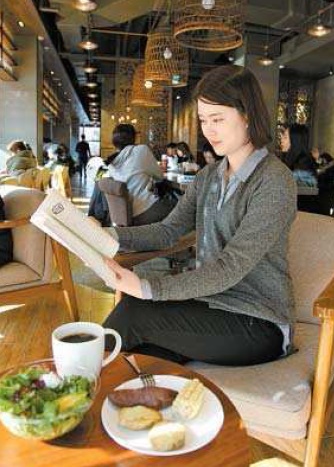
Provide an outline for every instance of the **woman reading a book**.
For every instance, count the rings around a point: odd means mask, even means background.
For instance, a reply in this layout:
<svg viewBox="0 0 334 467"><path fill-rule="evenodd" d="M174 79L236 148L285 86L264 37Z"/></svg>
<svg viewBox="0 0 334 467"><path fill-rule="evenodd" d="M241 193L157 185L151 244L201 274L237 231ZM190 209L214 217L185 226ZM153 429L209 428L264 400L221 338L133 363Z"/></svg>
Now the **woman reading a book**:
<svg viewBox="0 0 334 467"><path fill-rule="evenodd" d="M122 336L124 350L155 355L182 363L192 359L227 365L251 365L271 361L290 352L293 326L293 296L287 261L288 234L296 213L296 187L291 174L285 165L267 150L266 146L270 141L270 120L258 82L248 69L229 64L212 70L201 79L195 91L198 107L198 114L203 133L218 155L225 157L201 170L180 201L166 219L154 225L116 229L121 246L134 250L161 249L172 245L184 234L197 230L197 269L176 275L141 279L133 272L119 266L115 261L107 259L107 264L116 275L116 287L127 294L103 324L117 330Z"/></svg>

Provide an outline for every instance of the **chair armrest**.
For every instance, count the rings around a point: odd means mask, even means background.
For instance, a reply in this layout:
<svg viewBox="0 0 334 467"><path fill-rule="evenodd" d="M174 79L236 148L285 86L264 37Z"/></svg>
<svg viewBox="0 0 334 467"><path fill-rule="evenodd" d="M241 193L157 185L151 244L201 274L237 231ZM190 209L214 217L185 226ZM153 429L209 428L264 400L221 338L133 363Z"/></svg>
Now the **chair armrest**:
<svg viewBox="0 0 334 467"><path fill-rule="evenodd" d="M115 260L122 266L125 267L130 268L145 261L155 258L166 256L185 250L195 245L196 241L196 232L192 232L184 236L173 246L166 249L149 251L139 252L120 253L115 256Z"/></svg>
<svg viewBox="0 0 334 467"><path fill-rule="evenodd" d="M325 318L329 319L334 320L334 278L321 293L315 301L313 308L313 315L320 318Z"/></svg>
<svg viewBox="0 0 334 467"><path fill-rule="evenodd" d="M23 218L21 219L17 219L0 221L0 230L7 229L9 229L19 227L30 223L30 218Z"/></svg>

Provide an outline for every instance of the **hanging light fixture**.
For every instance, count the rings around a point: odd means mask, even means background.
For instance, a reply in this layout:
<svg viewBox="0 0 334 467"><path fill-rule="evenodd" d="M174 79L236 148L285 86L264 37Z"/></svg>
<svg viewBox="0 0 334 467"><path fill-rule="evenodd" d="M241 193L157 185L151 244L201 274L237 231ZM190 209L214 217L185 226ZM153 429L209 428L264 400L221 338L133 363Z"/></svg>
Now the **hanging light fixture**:
<svg viewBox="0 0 334 467"><path fill-rule="evenodd" d="M236 49L242 45L247 0L204 0L196 2L192 0L173 0L173 6L174 28L174 36L180 44L186 47L210 51L224 51Z"/></svg>
<svg viewBox="0 0 334 467"><path fill-rule="evenodd" d="M91 39L92 18L93 17L89 14L88 13L87 24L87 28L83 27L82 26L81 31L82 41L77 45L83 49L88 51L89 52L98 48L98 44ZM89 54L88 57L89 59Z"/></svg>
<svg viewBox="0 0 334 467"><path fill-rule="evenodd" d="M260 65L265 66L269 66L273 64L274 60L269 55L269 47L270 46L266 45L264 47L264 52L263 56L259 57L258 60L257 60Z"/></svg>
<svg viewBox="0 0 334 467"><path fill-rule="evenodd" d="M333 66L330 66L329 73L330 76L333 76L334 73Z"/></svg>
<svg viewBox="0 0 334 467"><path fill-rule="evenodd" d="M79 10L83 12L90 12L94 11L97 7L98 6L95 0L76 0L74 3L74 7Z"/></svg>
<svg viewBox="0 0 334 467"><path fill-rule="evenodd" d="M163 90L161 86L157 83L151 82L152 86L149 88L146 87L145 76L145 67L144 63L138 65L135 71L133 78L132 91L132 95L131 104L135 106L152 107L161 107L163 104Z"/></svg>
<svg viewBox="0 0 334 467"><path fill-rule="evenodd" d="M91 59L88 59L85 64L83 68L85 73L89 74L96 73L97 71L97 66L93 64L90 60Z"/></svg>
<svg viewBox="0 0 334 467"><path fill-rule="evenodd" d="M98 44L91 40L89 36L78 44L81 48L88 51L95 50L98 48Z"/></svg>
<svg viewBox="0 0 334 467"><path fill-rule="evenodd" d="M185 48L181 47L177 40L173 36L172 28L169 21L164 18L153 31L149 32L145 52L145 79L153 82L157 81L160 85L171 86L184 86L188 84L189 66L189 59L188 52Z"/></svg>
<svg viewBox="0 0 334 467"><path fill-rule="evenodd" d="M214 8L215 4L215 0L202 0L202 4L203 8L207 10L212 10L210 9Z"/></svg>
<svg viewBox="0 0 334 467"><path fill-rule="evenodd" d="M172 52L170 48L168 47L166 47L163 53L164 58L167 60L171 59L172 57Z"/></svg>
<svg viewBox="0 0 334 467"><path fill-rule="evenodd" d="M322 22L321 16L322 15L318 14L316 23L311 26L307 29L307 34L313 37L318 37L316 38L322 37L329 34L331 32L331 28L327 26Z"/></svg>

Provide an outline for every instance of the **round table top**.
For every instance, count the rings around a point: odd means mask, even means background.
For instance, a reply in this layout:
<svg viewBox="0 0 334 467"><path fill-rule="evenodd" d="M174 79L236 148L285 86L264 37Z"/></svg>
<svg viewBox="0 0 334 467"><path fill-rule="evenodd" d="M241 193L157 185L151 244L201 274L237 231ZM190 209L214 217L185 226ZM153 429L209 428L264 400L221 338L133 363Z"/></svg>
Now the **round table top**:
<svg viewBox="0 0 334 467"><path fill-rule="evenodd" d="M155 374L168 374L201 379L206 386L217 395L223 405L225 418L222 428L214 440L204 447L198 450L184 455L163 457L148 456L122 448L105 433L101 421L101 407L106 396L113 388L130 379L136 377L131 369L121 356L104 369L101 376L101 389L91 409L78 427L67 435L52 441L46 442L27 440L15 436L10 433L0 424L0 466L9 465L13 467L45 467L50 466L73 467L139 467L160 466L173 467L184 466L195 467L208 466L213 467L217 466L244 467L249 465L249 440L239 414L224 393L216 386L200 375L180 365L153 357L137 355L138 363L143 371Z"/></svg>

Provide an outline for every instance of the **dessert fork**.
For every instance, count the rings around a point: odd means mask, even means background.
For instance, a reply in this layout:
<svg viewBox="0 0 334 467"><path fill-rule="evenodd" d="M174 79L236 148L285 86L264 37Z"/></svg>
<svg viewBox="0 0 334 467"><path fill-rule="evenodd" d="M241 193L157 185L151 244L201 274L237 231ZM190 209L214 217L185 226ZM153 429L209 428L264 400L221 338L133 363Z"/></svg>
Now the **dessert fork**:
<svg viewBox="0 0 334 467"><path fill-rule="evenodd" d="M153 375L151 374L142 372L133 354L127 354L123 353L122 356L123 358L135 372L139 377L144 387L151 387L156 385L156 383Z"/></svg>

